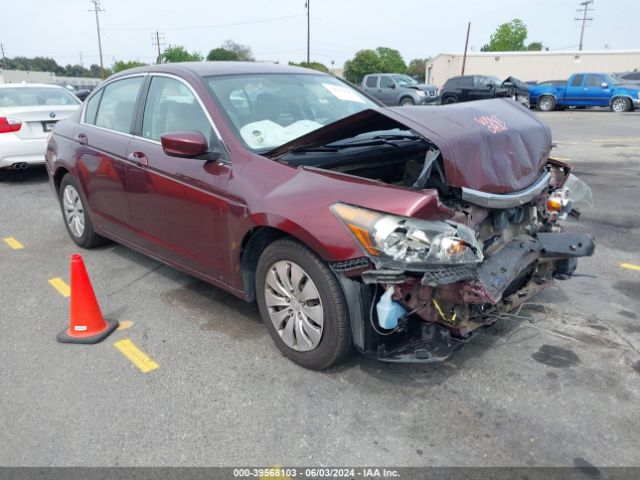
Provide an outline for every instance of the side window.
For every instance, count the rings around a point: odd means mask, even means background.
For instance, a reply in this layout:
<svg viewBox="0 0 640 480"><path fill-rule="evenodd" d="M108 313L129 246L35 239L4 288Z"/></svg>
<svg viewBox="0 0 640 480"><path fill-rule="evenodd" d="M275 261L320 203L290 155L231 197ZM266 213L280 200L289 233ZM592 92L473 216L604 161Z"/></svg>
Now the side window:
<svg viewBox="0 0 640 480"><path fill-rule="evenodd" d="M87 103L85 109L84 122L91 125L95 124L96 116L98 108L104 89L102 89L94 95Z"/></svg>
<svg viewBox="0 0 640 480"><path fill-rule="evenodd" d="M456 85L460 88L472 88L473 86L473 77L460 77L458 81L458 85Z"/></svg>
<svg viewBox="0 0 640 480"><path fill-rule="evenodd" d="M588 75L585 84L586 87L600 87L604 80L601 76L597 75Z"/></svg>
<svg viewBox="0 0 640 480"><path fill-rule="evenodd" d="M160 141L160 136L167 132L186 131L197 131L202 133L209 142L212 137L212 126L191 90L183 82L170 78L157 76L152 78L144 110L142 129L142 136L149 139ZM231 99L232 102L236 101L242 104L243 98L238 96Z"/></svg>
<svg viewBox="0 0 640 480"><path fill-rule="evenodd" d="M104 88L95 121L95 125L125 133L129 133L131 128L137 97L144 79L143 77L134 77L113 82Z"/></svg>
<svg viewBox="0 0 640 480"><path fill-rule="evenodd" d="M377 86L378 80L378 76L369 76L366 81L366 87L370 88L374 88Z"/></svg>
<svg viewBox="0 0 640 480"><path fill-rule="evenodd" d="M627 75L624 75L623 78L631 80L640 80L640 72L634 72Z"/></svg>
<svg viewBox="0 0 640 480"><path fill-rule="evenodd" d="M488 89L487 84L489 83L489 79L487 77L481 76L475 76L474 79L474 87L478 89Z"/></svg>
<svg viewBox="0 0 640 480"><path fill-rule="evenodd" d="M393 88L394 84L395 85L393 81L390 77L386 76L382 76L381 78L380 87L383 88Z"/></svg>
<svg viewBox="0 0 640 480"><path fill-rule="evenodd" d="M571 86L580 86L582 82L584 75L580 75L575 75L571 83Z"/></svg>

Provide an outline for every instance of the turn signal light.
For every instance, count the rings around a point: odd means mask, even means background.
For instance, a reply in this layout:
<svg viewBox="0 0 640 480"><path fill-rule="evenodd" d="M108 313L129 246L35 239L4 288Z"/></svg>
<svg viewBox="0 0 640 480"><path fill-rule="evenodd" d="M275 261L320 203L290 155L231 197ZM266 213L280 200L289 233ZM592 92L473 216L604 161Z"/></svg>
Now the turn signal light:
<svg viewBox="0 0 640 480"><path fill-rule="evenodd" d="M21 128L22 124L19 120L9 119L5 117L0 116L0 133L7 133L19 131Z"/></svg>
<svg viewBox="0 0 640 480"><path fill-rule="evenodd" d="M551 212L561 212L563 207L562 200L559 198L552 197L547 200L547 210Z"/></svg>

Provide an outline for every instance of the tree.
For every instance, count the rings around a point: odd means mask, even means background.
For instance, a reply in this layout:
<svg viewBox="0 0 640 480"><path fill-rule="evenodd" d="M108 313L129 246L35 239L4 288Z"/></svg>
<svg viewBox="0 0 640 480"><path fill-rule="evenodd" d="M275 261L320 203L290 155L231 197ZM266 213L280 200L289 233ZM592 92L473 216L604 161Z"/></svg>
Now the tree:
<svg viewBox="0 0 640 480"><path fill-rule="evenodd" d="M426 64L431 58L417 58L410 61L406 73L408 74L420 82L425 82L425 74Z"/></svg>
<svg viewBox="0 0 640 480"><path fill-rule="evenodd" d="M297 63L289 61L288 64L292 66L297 66L317 70L325 73L329 73L329 70L327 66L319 62L309 62L309 63L302 61L304 62Z"/></svg>
<svg viewBox="0 0 640 480"><path fill-rule="evenodd" d="M526 50L531 51L541 51L543 50L543 46L542 42L532 42L527 45Z"/></svg>
<svg viewBox="0 0 640 480"><path fill-rule="evenodd" d="M528 33L527 28L523 21L519 19L514 19L511 21L500 25L491 36L489 43L483 46L481 51L493 52L508 51L521 51L525 50L525 41Z"/></svg>
<svg viewBox="0 0 640 480"><path fill-rule="evenodd" d="M376 51L381 63L381 73L404 73L406 70L406 65L401 55L398 50L385 47L378 47Z"/></svg>
<svg viewBox="0 0 640 480"><path fill-rule="evenodd" d="M147 64L137 61L131 60L133 61L115 61L111 68L114 74L124 70L137 67L146 66Z"/></svg>
<svg viewBox="0 0 640 480"><path fill-rule="evenodd" d="M379 57L375 50L365 49L357 52L352 60L346 61L344 65L344 72L345 79L352 83L357 84L361 83L364 76L371 73L381 72L382 65Z"/></svg>
<svg viewBox="0 0 640 480"><path fill-rule="evenodd" d="M203 59L202 55L198 52L194 51L189 53L184 46L170 46L164 50L161 55L163 63L174 63L183 62L198 61L202 61Z"/></svg>
<svg viewBox="0 0 640 480"><path fill-rule="evenodd" d="M222 44L221 48L228 50L235 53L240 61L253 61L255 60L253 56L251 48L248 46L237 43L232 40L227 40Z"/></svg>
<svg viewBox="0 0 640 480"><path fill-rule="evenodd" d="M206 58L207 61L236 61L240 60L239 55L235 52L222 47L212 49L209 53Z"/></svg>

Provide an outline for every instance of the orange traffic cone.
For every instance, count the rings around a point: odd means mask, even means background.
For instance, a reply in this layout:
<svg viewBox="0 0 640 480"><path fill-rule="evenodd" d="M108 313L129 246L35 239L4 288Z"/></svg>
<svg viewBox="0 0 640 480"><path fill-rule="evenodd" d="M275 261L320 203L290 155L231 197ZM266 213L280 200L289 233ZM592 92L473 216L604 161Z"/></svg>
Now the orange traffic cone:
<svg viewBox="0 0 640 480"><path fill-rule="evenodd" d="M58 342L69 343L91 344L100 342L105 338L118 326L118 322L114 320L105 320L102 315L81 256L75 253L71 258L71 294L70 327L56 336Z"/></svg>

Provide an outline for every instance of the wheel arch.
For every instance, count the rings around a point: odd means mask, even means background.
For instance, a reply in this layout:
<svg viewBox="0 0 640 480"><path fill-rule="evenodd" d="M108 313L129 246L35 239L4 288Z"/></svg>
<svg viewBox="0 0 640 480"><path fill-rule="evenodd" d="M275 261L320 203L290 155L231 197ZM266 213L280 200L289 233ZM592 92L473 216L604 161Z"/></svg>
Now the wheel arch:
<svg viewBox="0 0 640 480"><path fill-rule="evenodd" d="M630 96L626 94L617 94L613 96L612 97L609 104L610 108L611 107L616 99L622 98L626 99L630 108L633 109L633 98Z"/></svg>
<svg viewBox="0 0 640 480"><path fill-rule="evenodd" d="M63 177L68 173L72 173L69 169L64 166L59 166L55 171L53 175L53 182L55 189L56 193L59 195L60 191L60 187Z"/></svg>

